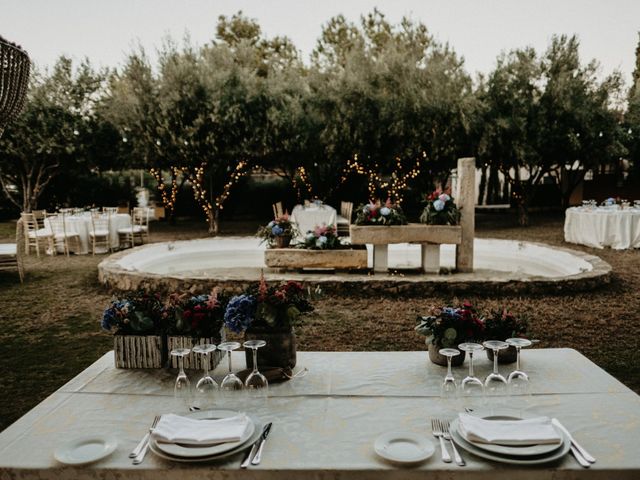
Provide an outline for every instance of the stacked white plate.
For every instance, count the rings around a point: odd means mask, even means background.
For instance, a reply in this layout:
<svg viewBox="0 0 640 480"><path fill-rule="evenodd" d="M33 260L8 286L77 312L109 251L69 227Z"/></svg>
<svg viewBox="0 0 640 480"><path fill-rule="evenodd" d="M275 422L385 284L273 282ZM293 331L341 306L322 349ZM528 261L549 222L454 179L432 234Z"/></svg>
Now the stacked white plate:
<svg viewBox="0 0 640 480"><path fill-rule="evenodd" d="M198 462L213 461L226 458L236 454L246 449L259 439L262 432L262 425L259 420L249 415L251 422L249 427L239 441L206 445L190 445L178 443L159 442L153 438L150 439L149 447L152 452L162 458L169 460L181 462ZM192 413L188 416L198 419L219 419L231 417L238 415L238 411L224 410L213 410Z"/></svg>
<svg viewBox="0 0 640 480"><path fill-rule="evenodd" d="M562 430L554 427L563 440L558 444L542 444L519 446L512 446L475 442L466 438L460 433L458 419L451 421L450 431L453 441L461 448L481 458L503 463L521 465L536 465L550 463L560 459L569 452L571 444L570 440ZM502 411L497 413L479 412L473 414L487 420L522 420L522 417L510 411Z"/></svg>

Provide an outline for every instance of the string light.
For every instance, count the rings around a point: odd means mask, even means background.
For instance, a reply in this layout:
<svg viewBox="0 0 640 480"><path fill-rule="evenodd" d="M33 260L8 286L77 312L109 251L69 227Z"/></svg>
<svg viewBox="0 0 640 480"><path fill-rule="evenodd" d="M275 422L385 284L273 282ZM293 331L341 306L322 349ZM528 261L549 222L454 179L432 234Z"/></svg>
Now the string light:
<svg viewBox="0 0 640 480"><path fill-rule="evenodd" d="M293 185L295 190L297 191L298 197L300 199L302 198L301 187L304 186L309 196L313 198L312 186L309 180L305 169L303 166L299 166L296 171L296 173L293 178Z"/></svg>

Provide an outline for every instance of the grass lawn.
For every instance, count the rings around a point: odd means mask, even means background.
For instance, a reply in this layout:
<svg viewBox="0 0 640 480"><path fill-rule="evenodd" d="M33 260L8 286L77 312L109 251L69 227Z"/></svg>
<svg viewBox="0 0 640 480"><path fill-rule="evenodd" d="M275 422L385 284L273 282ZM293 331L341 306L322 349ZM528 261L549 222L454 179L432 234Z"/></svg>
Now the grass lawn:
<svg viewBox="0 0 640 480"><path fill-rule="evenodd" d="M99 329L99 318L111 295L97 280L97 265L104 256L47 257L37 260L33 254L26 262L27 282L20 286L16 273L0 271L0 370L2 374L2 397L0 403L0 431L112 348L112 338ZM611 264L615 272L612 285L593 292L538 296L466 296L482 310L508 305L514 311L530 314L534 337L542 340L538 347L569 347L576 348L634 390L640 393L640 251L593 250L586 247L570 246L597 255ZM300 350L425 350L424 338L412 332L416 315L456 299L447 297L370 299L345 296L323 298L298 332ZM564 246L561 216L533 217L533 226L523 229L514 226L512 216L485 216L477 220L477 236L538 241ZM152 241L206 237L205 222L179 222L176 226L163 223L152 225ZM222 234L252 234L258 227L252 222L224 223ZM0 223L0 242L14 242L15 223Z"/></svg>

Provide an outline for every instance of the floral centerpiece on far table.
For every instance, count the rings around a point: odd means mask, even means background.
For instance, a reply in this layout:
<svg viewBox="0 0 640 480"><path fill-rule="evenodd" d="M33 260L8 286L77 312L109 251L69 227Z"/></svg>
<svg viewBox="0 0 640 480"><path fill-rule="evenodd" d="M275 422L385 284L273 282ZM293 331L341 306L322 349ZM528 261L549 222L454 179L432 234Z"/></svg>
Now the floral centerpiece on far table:
<svg viewBox="0 0 640 480"><path fill-rule="evenodd" d="M484 324L482 319L471 304L465 300L462 306L456 307L447 306L439 309L431 316L419 316L417 320L416 331L426 336L426 342L428 346L430 360L435 364L446 366L446 358L437 352L442 348L455 348L458 344L469 341L478 341L483 338ZM464 351L463 354L453 358L453 365L463 364L464 356Z"/></svg>
<svg viewBox="0 0 640 480"><path fill-rule="evenodd" d="M494 310L486 318L484 322L485 326L484 337L487 340L499 340L504 341L509 338L519 337L526 338L529 332L529 324L528 319L524 316L518 316L509 311L506 307L500 310ZM515 347L508 347L510 348L500 351L498 361L501 363L512 363L516 361L516 351ZM487 348L487 356L493 361L493 351Z"/></svg>
<svg viewBox="0 0 640 480"><path fill-rule="evenodd" d="M445 191L437 190L426 196L426 205L420 217L421 222L428 225L458 225L460 222L461 213L450 194L450 190L448 189Z"/></svg>
<svg viewBox="0 0 640 480"><path fill-rule="evenodd" d="M294 368L296 361L296 345L294 327L302 313L312 311L313 307L309 300L309 296L300 283L291 281L276 285L268 286L263 277L259 284L250 286L243 294L231 298L226 309L224 317L225 326L234 333L244 333L246 339L261 339L267 342L266 346L258 350L258 362L263 365L275 367ZM252 366L253 360L247 351L247 365Z"/></svg>
<svg viewBox="0 0 640 480"><path fill-rule="evenodd" d="M263 242L266 241L270 248L285 248L289 245L291 240L297 233L295 226L290 220L288 213L277 217L265 226L260 227L256 235L261 238Z"/></svg>
<svg viewBox="0 0 640 480"><path fill-rule="evenodd" d="M379 201L375 202L371 201L367 204L363 204L358 207L355 223L357 225L377 225L381 226L402 225L407 224L407 220L400 206L393 203L389 199L383 204Z"/></svg>
<svg viewBox="0 0 640 480"><path fill-rule="evenodd" d="M299 246L302 248L316 250L329 250L338 249L343 247L337 234L337 228L333 225L324 225L314 227L316 228L307 232L304 238L304 242Z"/></svg>

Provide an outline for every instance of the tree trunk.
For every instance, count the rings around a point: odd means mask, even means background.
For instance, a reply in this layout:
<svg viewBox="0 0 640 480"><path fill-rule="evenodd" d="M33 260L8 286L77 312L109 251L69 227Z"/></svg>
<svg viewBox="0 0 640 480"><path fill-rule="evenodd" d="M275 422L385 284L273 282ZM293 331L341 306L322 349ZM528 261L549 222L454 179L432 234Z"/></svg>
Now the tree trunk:
<svg viewBox="0 0 640 480"><path fill-rule="evenodd" d="M523 197L518 203L518 223L521 227L525 227L529 226L529 219L528 204Z"/></svg>
<svg viewBox="0 0 640 480"><path fill-rule="evenodd" d="M219 232L219 209L215 208L208 213L208 227L209 225L208 233L212 236L217 236Z"/></svg>
<svg viewBox="0 0 640 480"><path fill-rule="evenodd" d="M479 191L477 201L477 205L481 205L485 204L485 192L487 184L487 168L488 167L484 166L481 169L481 177L479 187Z"/></svg>

